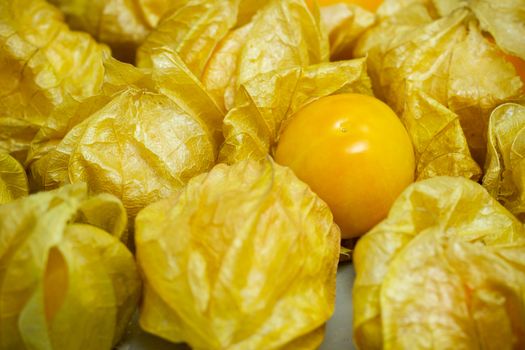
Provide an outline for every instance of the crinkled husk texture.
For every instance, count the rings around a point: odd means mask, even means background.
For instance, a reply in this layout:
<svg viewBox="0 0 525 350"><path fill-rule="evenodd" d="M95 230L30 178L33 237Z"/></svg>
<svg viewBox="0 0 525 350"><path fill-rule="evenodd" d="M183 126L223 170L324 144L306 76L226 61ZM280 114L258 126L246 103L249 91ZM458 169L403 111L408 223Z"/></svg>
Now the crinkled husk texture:
<svg viewBox="0 0 525 350"><path fill-rule="evenodd" d="M133 62L136 48L142 43L151 30L155 28L163 15L172 7L179 6L188 1L183 0L78 0L49 0L54 4L66 15L67 22L73 29L86 31L99 41L110 46L115 57L126 62Z"/></svg>
<svg viewBox="0 0 525 350"><path fill-rule="evenodd" d="M457 8L464 6L470 7L480 22L481 28L493 36L499 48L511 55L525 59L525 43L522 38L525 37L525 3L520 0L503 0L499 1L483 0L433 0L432 2L441 16L447 15Z"/></svg>
<svg viewBox="0 0 525 350"><path fill-rule="evenodd" d="M387 218L359 240L354 255L356 278L353 289L354 321L354 339L359 349L521 349L525 347L525 230L521 223L503 207L479 184L461 177L436 177L412 184L395 202Z"/></svg>
<svg viewBox="0 0 525 350"><path fill-rule="evenodd" d="M224 120L223 132L225 141L221 148L219 160L230 164L243 159L263 160L278 140L279 132L290 116L301 107L317 98L337 93L352 92L372 94L370 81L366 73L366 66L363 59L350 62L328 63L328 39L321 22L318 10L310 11L304 2L296 0L272 1L251 7L253 16L249 22L242 20L249 17L239 15L246 12L247 2L230 1L217 2L194 1L173 10L162 20L158 27L138 50L138 65L155 70L184 65L202 81L202 88L213 96L220 109L229 111Z"/></svg>
<svg viewBox="0 0 525 350"><path fill-rule="evenodd" d="M104 81L104 61L110 56L108 48L98 44L88 34L70 31L65 23L59 10L42 0L9 0L0 2L0 20L2 24L0 32L0 150L12 154L23 163L30 142L49 114L69 98L80 100L99 93Z"/></svg>
<svg viewBox="0 0 525 350"><path fill-rule="evenodd" d="M126 215L121 202L116 198L107 194L88 196L86 185L79 184L67 186L55 191L41 193L17 200L0 207L0 320L0 349L110 349L121 338L138 302L141 284L133 256L121 242L126 225Z"/></svg>
<svg viewBox="0 0 525 350"><path fill-rule="evenodd" d="M226 94L235 94L238 86L258 75L296 66L305 66L327 61L329 54L326 33L322 30L319 13L311 12L302 0L271 0L266 2L240 1L233 0L212 2L202 0L189 2L186 6L174 9L167 15L139 49L137 55L137 64L141 67L160 67L155 61L157 53L162 52L182 60L197 77L202 80L204 85L215 97L218 104L229 109L235 97L225 97ZM248 22L246 13L253 14Z"/></svg>
<svg viewBox="0 0 525 350"><path fill-rule="evenodd" d="M135 86L129 86L111 96L101 96L95 97L64 111L69 117L59 116L51 121L35 139L31 155L30 173L34 188L48 190L68 183L87 182L90 191L96 193L109 192L121 199L131 220L145 206L170 195L185 185L192 177L208 170L216 163L216 144L205 121L190 113L164 94Z"/></svg>
<svg viewBox="0 0 525 350"><path fill-rule="evenodd" d="M199 79L205 70L205 66L212 55L213 51L226 34L235 27L240 27L250 22L255 13L266 5L271 0L220 0L216 1L196 0L179 0L172 4L156 27L138 49L136 62L139 67L150 67L155 64L150 60L155 54L156 49L162 48L174 55L179 57Z"/></svg>
<svg viewBox="0 0 525 350"><path fill-rule="evenodd" d="M260 75L241 85L236 100L235 107L229 111L224 120L224 129L225 141L220 150L219 161L231 164L244 159L260 160L266 158L267 154L272 152L277 143L281 132L295 112L309 103L319 98L330 95L351 92L372 95L371 83L366 71L366 59L361 59L314 65L305 68L297 67Z"/></svg>
<svg viewBox="0 0 525 350"><path fill-rule="evenodd" d="M525 217L525 162L523 159L525 155L525 109L524 105L516 104L506 104L497 108L492 114L489 121L487 153L487 160L485 166L485 174L483 178L483 186L500 202L515 215L523 221Z"/></svg>
<svg viewBox="0 0 525 350"><path fill-rule="evenodd" d="M417 165L419 169L434 168L431 173L441 175L456 175L474 179L479 178L480 170L470 159L470 151L479 164L483 164L486 150L486 133L489 116L493 109L503 102L515 100L521 95L523 85L513 66L501 55L501 49L488 41L482 34L478 20L470 8L466 7L457 8L445 17L437 18L436 9L424 1L405 1L408 5L388 0L378 11L379 22L362 36L355 50L358 56L368 56L369 71L374 85L374 92L392 106L399 115L412 114L408 119L415 119L414 112L419 115L418 122L422 129L440 130L434 123L433 118L427 118L422 111L407 111L407 106L417 105L419 96L423 96L433 104L440 104L459 116L459 124L450 125L447 133L453 133L454 142L437 144L435 140L432 151L440 154L417 155L420 159L449 158L445 163ZM441 164L457 161L457 154L467 162L459 166L441 168ZM416 149L425 150L417 141L420 135L410 132ZM464 138L468 141L469 148L464 147ZM418 173L418 178L425 178L425 174ZM440 138L441 134L435 133L434 138Z"/></svg>
<svg viewBox="0 0 525 350"><path fill-rule="evenodd" d="M321 7L321 14L322 22L325 26L329 36L330 48L330 56L332 61L342 60L353 58L353 51L360 36L375 23L376 19L375 14L366 10L359 6L345 3L341 3L333 5Z"/></svg>
<svg viewBox="0 0 525 350"><path fill-rule="evenodd" d="M164 52L168 52L179 57L196 76L200 78L215 47L218 43L236 23L239 0L225 0L223 1L188 1L182 6L175 7L169 11L156 28L138 50L137 55L137 66L142 67L160 67L155 63L156 50L162 48Z"/></svg>
<svg viewBox="0 0 525 350"><path fill-rule="evenodd" d="M446 175L457 175L472 179L478 179L481 175L481 169L471 156L469 151L467 142L462 131L459 117L427 94L422 91L418 90L411 93L407 99L407 104L403 113L400 117L411 138L416 159L416 172L417 180Z"/></svg>
<svg viewBox="0 0 525 350"><path fill-rule="evenodd" d="M24 169L19 162L8 154L0 152L0 205L11 201L20 197L27 196L28 192L28 180Z"/></svg>
<svg viewBox="0 0 525 350"><path fill-rule="evenodd" d="M167 96L188 113L203 121L213 140L215 152L223 142L222 124L224 117L224 113L214 100L212 96L198 79L177 56L173 56L166 52L162 48L155 55L154 60L163 67L159 68L146 69L151 75L151 79L155 90Z"/></svg>
<svg viewBox="0 0 525 350"><path fill-rule="evenodd" d="M334 310L336 272L339 252L340 234L329 209L306 185L297 179L291 170L267 160L262 162L246 161L230 166L219 164L209 173L195 178L177 195L154 204L140 212L136 221L136 236L137 258L145 278L145 293L141 309L140 324L147 331L174 342L186 342L194 349L317 349L324 335L324 325Z"/></svg>
<svg viewBox="0 0 525 350"><path fill-rule="evenodd" d="M237 26L241 26L251 21L254 15L262 8L273 0L240 0L239 3L237 22Z"/></svg>
<svg viewBox="0 0 525 350"><path fill-rule="evenodd" d="M523 39L525 36L525 2L518 0L506 0L494 2L487 0L472 0L468 3L479 20L483 29L489 32L494 38L498 46L507 53L521 58L525 60L525 43Z"/></svg>
<svg viewBox="0 0 525 350"><path fill-rule="evenodd" d="M93 96L82 101L78 101L70 98L65 100L60 106L48 116L31 143L26 165L30 165L44 156L51 150L55 148L72 128L96 112L108 103L116 96L126 90L131 88L163 94L168 97L187 113L202 121L213 139L214 153L223 141L222 130L222 120L224 115L213 101L211 97L193 74L179 61L175 62L169 57L158 55L157 59L169 62L170 68L166 68L151 70L140 70L133 66L111 59L104 62L105 76L100 95ZM43 189L37 186L35 190Z"/></svg>

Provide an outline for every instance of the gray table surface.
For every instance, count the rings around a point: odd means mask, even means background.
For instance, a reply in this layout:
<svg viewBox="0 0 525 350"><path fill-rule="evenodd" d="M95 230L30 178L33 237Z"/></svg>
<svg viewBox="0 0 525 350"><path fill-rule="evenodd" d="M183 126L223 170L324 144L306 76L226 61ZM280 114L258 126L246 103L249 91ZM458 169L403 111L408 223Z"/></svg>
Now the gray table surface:
<svg viewBox="0 0 525 350"><path fill-rule="evenodd" d="M336 311L327 326L325 339L319 350L355 350L352 340L352 312L351 291L355 275L353 267L350 263L344 263L339 266L337 279L336 302ZM191 349L187 346L182 344L173 344L146 333L139 328L135 319L132 325L125 340L118 348L118 350L186 350Z"/></svg>

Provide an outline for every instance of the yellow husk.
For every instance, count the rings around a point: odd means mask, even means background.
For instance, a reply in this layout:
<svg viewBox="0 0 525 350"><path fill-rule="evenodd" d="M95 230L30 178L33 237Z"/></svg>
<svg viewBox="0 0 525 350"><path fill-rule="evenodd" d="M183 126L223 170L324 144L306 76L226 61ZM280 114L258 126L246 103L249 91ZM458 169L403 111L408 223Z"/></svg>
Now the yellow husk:
<svg viewBox="0 0 525 350"><path fill-rule="evenodd" d="M335 297L335 277L339 253L340 233L327 206L287 169L267 160L263 162L245 161L232 166L218 165L210 172L194 178L179 194L149 206L139 213L136 222L136 236L137 258L145 278L145 294L141 310L140 324L147 331L174 342L187 342L193 349L316 349L322 341L325 323L333 312Z"/></svg>
<svg viewBox="0 0 525 350"><path fill-rule="evenodd" d="M192 177L208 170L214 165L216 157L216 145L207 124L203 120L181 108L176 102L163 94L135 86L130 86L112 96L100 96L89 100L68 110L69 119L60 119L49 128L42 131L35 140L30 166L32 183L35 188L48 190L70 183L85 182L93 193L109 192L121 199L131 220L143 208L149 204L172 194L183 186ZM60 123L67 120L66 126Z"/></svg>
<svg viewBox="0 0 525 350"><path fill-rule="evenodd" d="M20 197L27 196L28 192L28 183L25 171L21 164L19 163L13 158L7 154L0 152L0 205L11 201Z"/></svg>
<svg viewBox="0 0 525 350"><path fill-rule="evenodd" d="M489 123L487 152L487 160L485 166L485 174L483 178L483 186L499 201L516 216L523 221L525 218L525 195L524 191L525 179L525 164L523 160L525 153L525 134L523 131L525 127L525 107L520 104L506 104L499 107L492 113Z"/></svg>
<svg viewBox="0 0 525 350"><path fill-rule="evenodd" d="M67 99L80 100L99 93L104 81L104 62L109 56L109 48L96 43L88 34L70 31L63 21L62 14L53 6L42 0L7 0L0 2L0 58L0 111L0 151L11 153L21 162L25 161L28 146L34 136L45 122L46 118Z"/></svg>
<svg viewBox="0 0 525 350"><path fill-rule="evenodd" d="M404 115L409 106L415 107L414 96L423 95L433 100L432 104L440 104L459 117L459 123L453 126L455 145L451 148L446 143L434 148L434 157L448 153L455 153L461 148L463 164L453 167L437 169L437 174L479 178L479 169L472 161L462 139L466 139L473 157L481 166L485 160L488 119L492 110L502 103L518 99L522 93L523 85L513 66L503 58L501 49L489 41L482 32L483 24L475 4L435 1L435 5L430 1L386 1L378 11L378 23L370 29L360 38L355 50L357 56L367 56L375 93L391 105L399 115ZM420 117L418 123L422 129L437 129L437 125L421 111L415 110ZM421 136L417 134L418 130L411 130L411 136L415 144ZM497 11L494 15L500 21L504 20ZM417 177L424 178L428 175L419 173ZM418 165L419 170L428 167L424 165Z"/></svg>
<svg viewBox="0 0 525 350"><path fill-rule="evenodd" d="M133 62L136 48L142 43L151 30L155 28L162 17L172 7L180 6L187 1L183 0L142 0L138 1L128 0L49 0L54 4L65 14L67 22L73 29L87 32L100 42L109 44L115 57L126 62Z"/></svg>
<svg viewBox="0 0 525 350"><path fill-rule="evenodd" d="M334 94L350 92L372 95L370 80L366 72L366 63L364 59L326 63L303 68L298 67L260 75L241 85L237 97L234 108L229 111L224 120L224 129L225 141L220 151L219 161L231 164L241 160L248 159L260 160L265 158L277 144L280 133L284 128L288 120L302 107L318 98Z"/></svg>
<svg viewBox="0 0 525 350"><path fill-rule="evenodd" d="M35 349L39 350L66 349L111 349L121 338L138 302L140 291L140 281L133 257L119 239L125 239L126 215L121 202L113 196L105 194L90 197L84 184L67 186L55 191L37 194L0 206L0 303L0 349Z"/></svg>
<svg viewBox="0 0 525 350"><path fill-rule="evenodd" d="M354 339L359 349L451 349L496 348L519 349L525 347L525 311L522 306L525 300L525 231L522 224L502 206L479 184L461 177L435 177L412 185L395 202L387 218L363 237L356 246L354 256L356 276L353 292L354 320Z"/></svg>

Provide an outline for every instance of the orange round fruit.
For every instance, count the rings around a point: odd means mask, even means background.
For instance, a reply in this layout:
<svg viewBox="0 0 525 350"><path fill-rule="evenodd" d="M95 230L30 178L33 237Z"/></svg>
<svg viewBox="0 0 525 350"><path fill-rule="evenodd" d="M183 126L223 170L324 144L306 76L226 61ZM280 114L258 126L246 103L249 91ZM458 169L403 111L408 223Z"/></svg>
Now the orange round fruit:
<svg viewBox="0 0 525 350"><path fill-rule="evenodd" d="M275 158L277 162L290 167L300 179L307 183L330 207L334 215L335 222L340 226L343 238L357 237L365 233L385 217L395 199L414 180L415 162L412 143L404 127L395 113L385 104L374 97L357 94L342 94L322 98L309 104L295 114L281 135L276 149Z"/></svg>
<svg viewBox="0 0 525 350"><path fill-rule="evenodd" d="M333 5L339 3L343 3L359 5L359 6L372 12L375 12L379 6L383 3L383 0L317 0L317 2L320 6L324 6ZM312 7L314 0L308 0L308 4Z"/></svg>

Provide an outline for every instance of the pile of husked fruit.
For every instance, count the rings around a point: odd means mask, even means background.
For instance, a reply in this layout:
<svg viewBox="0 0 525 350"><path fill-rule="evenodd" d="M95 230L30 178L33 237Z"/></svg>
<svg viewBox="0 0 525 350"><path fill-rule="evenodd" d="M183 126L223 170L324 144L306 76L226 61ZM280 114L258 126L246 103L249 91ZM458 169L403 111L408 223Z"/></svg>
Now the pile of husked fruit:
<svg viewBox="0 0 525 350"><path fill-rule="evenodd" d="M317 349L324 340L325 325L334 312L338 263L351 256L356 273L353 294L353 323L347 330L358 349L525 349L525 7L524 0L326 0L129 0L0 0L0 350L109 350L120 344L138 307L140 328L166 340L204 350Z"/></svg>

